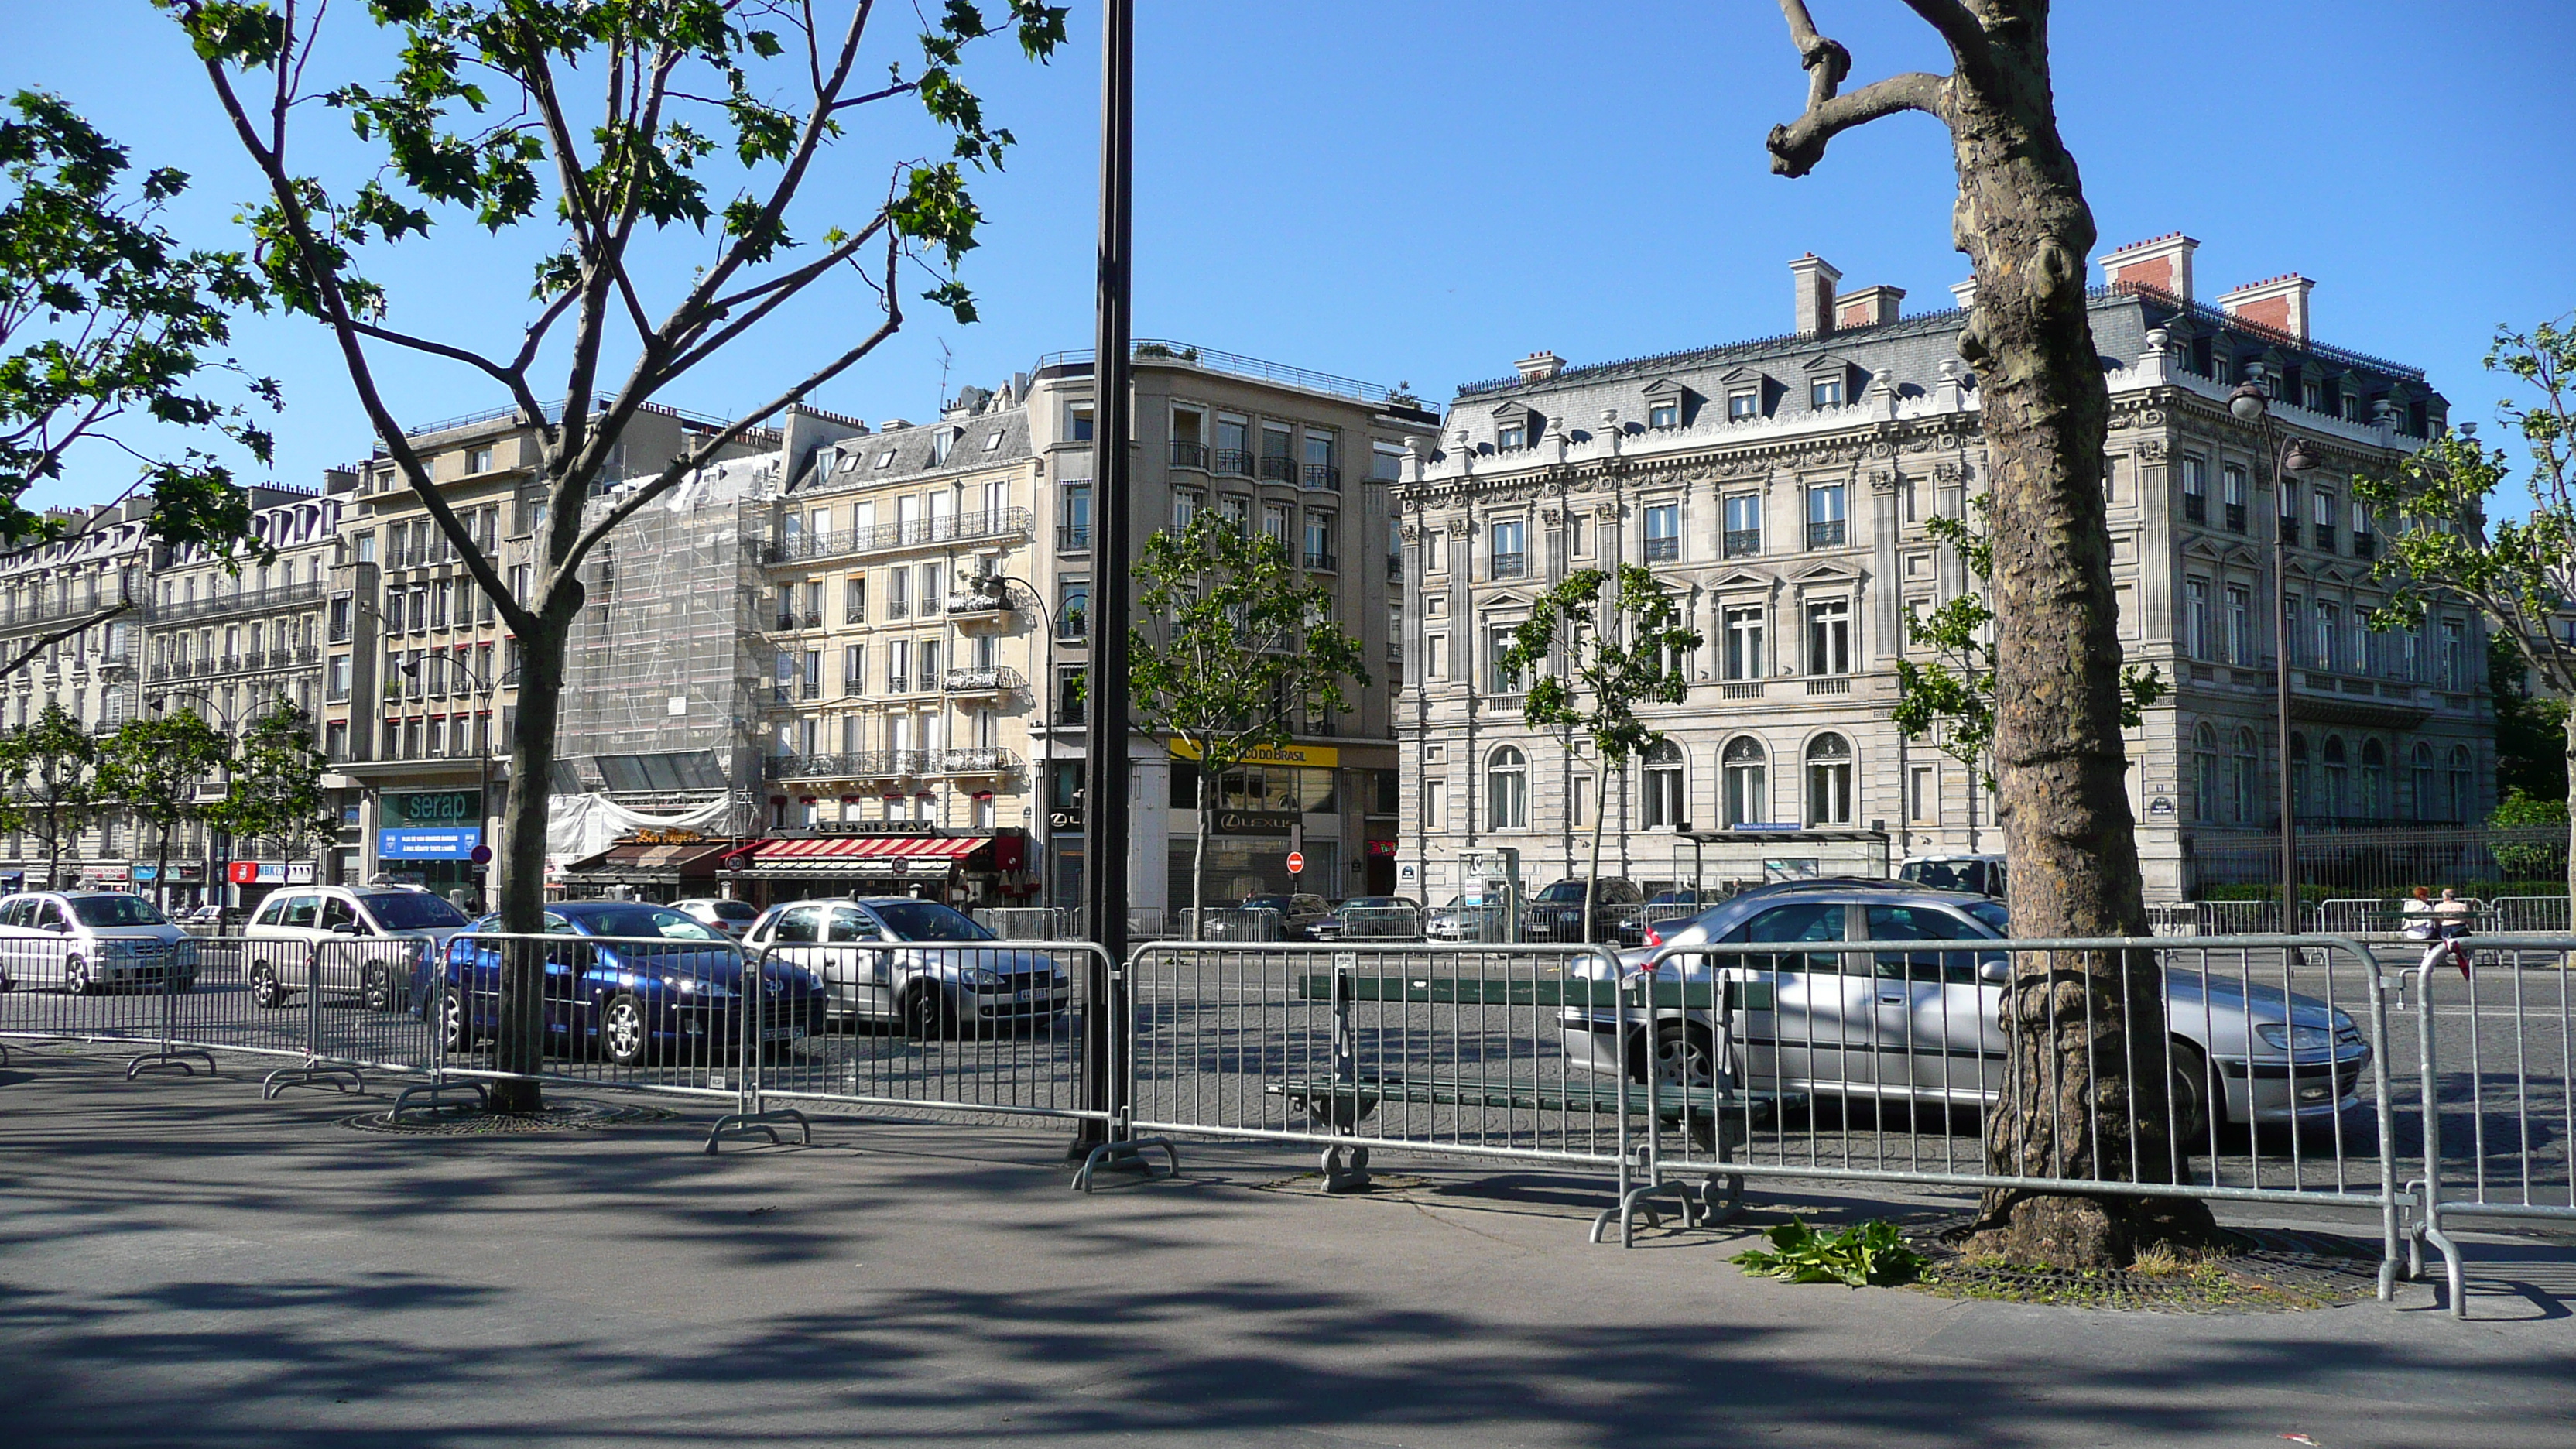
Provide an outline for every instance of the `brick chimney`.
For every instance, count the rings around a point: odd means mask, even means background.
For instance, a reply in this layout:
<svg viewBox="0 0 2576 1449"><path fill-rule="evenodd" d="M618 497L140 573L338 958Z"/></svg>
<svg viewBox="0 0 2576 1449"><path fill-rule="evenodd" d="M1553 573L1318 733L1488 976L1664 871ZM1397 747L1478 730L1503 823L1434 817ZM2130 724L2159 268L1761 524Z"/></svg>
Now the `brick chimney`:
<svg viewBox="0 0 2576 1449"><path fill-rule="evenodd" d="M1835 328L1840 329L1877 326L1897 321L1904 289L1885 285L1876 285L1834 297Z"/></svg>
<svg viewBox="0 0 2576 1449"><path fill-rule="evenodd" d="M2108 283L2146 286L2187 301L2194 297L2192 259L2199 242L2177 231L2118 248L2099 259Z"/></svg>
<svg viewBox="0 0 2576 1449"><path fill-rule="evenodd" d="M1800 336L1828 336L1835 327L1835 289L1841 277L1841 272L1811 252L1789 263L1793 272L1795 331Z"/></svg>
<svg viewBox="0 0 2576 1449"><path fill-rule="evenodd" d="M2218 303L2231 316L2288 333L2304 344L2309 338L2309 295L2315 283L2294 272L2238 288L2219 296Z"/></svg>
<svg viewBox="0 0 2576 1449"><path fill-rule="evenodd" d="M1550 351L1541 350L1519 361L1515 365L1524 382L1535 382L1550 379L1559 375L1564 369L1564 359Z"/></svg>

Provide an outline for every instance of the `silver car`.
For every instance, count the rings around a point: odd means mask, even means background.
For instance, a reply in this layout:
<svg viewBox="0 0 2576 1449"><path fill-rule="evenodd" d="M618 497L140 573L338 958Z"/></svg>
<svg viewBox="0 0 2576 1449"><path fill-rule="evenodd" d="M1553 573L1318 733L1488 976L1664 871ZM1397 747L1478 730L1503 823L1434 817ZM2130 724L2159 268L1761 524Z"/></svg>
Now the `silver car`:
<svg viewBox="0 0 2576 1449"><path fill-rule="evenodd" d="M193 989L199 966L199 945L145 898L117 892L31 892L0 898L0 979L14 986L56 986L75 994L144 988Z"/></svg>
<svg viewBox="0 0 2576 1449"><path fill-rule="evenodd" d="M961 1028L986 1030L1009 1023L1051 1019L1069 1006L1073 991L1066 963L1051 954L999 945L987 929L943 904L906 897L798 901L770 908L743 938L744 951L798 965L818 975L826 986L827 1020L902 1024L923 1037L943 1036Z"/></svg>
<svg viewBox="0 0 2576 1449"><path fill-rule="evenodd" d="M1661 935L1666 946L1712 946L1711 955L1669 958L1655 967L1660 981L1767 983L1771 1001L1737 1015L1732 1042L1721 1038L1710 1011L1658 1008L1653 1038L1632 1040L1627 1059L1641 1072L1650 1056L1666 1080L1709 1081L1718 1066L1763 1088L1974 1107L1999 1099L2007 1061L1999 1009L2011 966L2006 952L1938 945L2007 937L2006 907L1992 898L1876 880L1784 882L1747 892ZM2205 1133L2213 1100L2228 1123L2276 1123L2327 1118L2354 1102L2371 1052L2350 1015L2312 997L2197 971L2168 968L2164 974L2176 1127L2187 1137ZM1567 1008L1560 1014L1567 1053L1579 1070L1617 1070L1616 1014L1598 1008ZM1622 971L1645 969L1653 951L1622 952ZM1607 968L1595 961L1578 964L1576 974L1598 978ZM1864 942L1887 948L1864 953L1829 949Z"/></svg>

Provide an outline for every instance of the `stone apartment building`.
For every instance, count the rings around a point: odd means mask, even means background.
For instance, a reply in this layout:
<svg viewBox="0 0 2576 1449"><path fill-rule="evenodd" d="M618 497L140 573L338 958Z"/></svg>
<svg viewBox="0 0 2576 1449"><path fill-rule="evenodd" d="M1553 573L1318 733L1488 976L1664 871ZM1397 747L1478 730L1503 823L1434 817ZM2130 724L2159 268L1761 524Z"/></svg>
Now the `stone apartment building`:
<svg viewBox="0 0 2576 1449"><path fill-rule="evenodd" d="M1905 617L1965 588L1961 562L1924 530L1985 486L1975 374L1956 353L1961 310L1904 316L1900 288L1839 289L1839 273L1812 254L1793 262L1794 330L1782 336L1578 368L1538 353L1509 378L1461 388L1436 451L1409 460L1400 493L1405 542L1405 652L1424 666L1402 699L1404 883L1440 900L1462 883L1461 853L1518 849L1527 884L1584 873L1596 762L1521 723L1521 685L1498 662L1536 595L1572 568L1638 564L1661 577L1702 636L1685 702L1642 711L1668 740L1612 785L1603 871L1655 883L1742 878L1941 850L2000 849L1989 797L1959 764L1891 725ZM2309 281L2293 274L2197 301L2190 239L2175 234L2108 253L2090 314L2113 402L2106 479L2124 650L2174 686L2130 735L2130 787L2151 898L2172 898L2253 862L2276 823L2281 744L2273 720L2275 537L2291 540L2286 586L2294 709L2287 761L2304 828L2477 818L2491 802L2492 740L2481 623L2467 609L2442 609L2416 634L2368 631L2377 533L2348 490L2354 473L2391 466L2444 424L2445 404L2416 369L2324 344L2309 335ZM2265 387L2278 429L2305 438L2321 466L2278 487L2271 435L2232 416L2227 395L2249 379ZM1729 831L1729 841L1695 850L1676 830Z"/></svg>
<svg viewBox="0 0 2576 1449"><path fill-rule="evenodd" d="M1078 900L1088 741L1079 686L1086 664L1094 536L1091 357L1053 353L997 389L966 388L935 422L888 421L817 446L780 502L767 567L772 648L770 806L780 838L740 864L742 883L772 895L915 887L941 876L956 899L993 904ZM1136 344L1135 539L1211 506L1282 538L1304 569L1335 581L1335 611L1383 664L1346 718L1310 721L1294 745L1226 783L1231 829L1212 846L1211 897L1292 888L1284 863L1293 844L1309 863L1294 887L1341 896L1391 881L1395 834L1394 645L1387 492L1406 443L1428 441L1437 415L1367 384L1176 343ZM1128 742L1136 825L1131 869L1136 907L1155 912L1185 896L1192 774L1164 739Z"/></svg>
<svg viewBox="0 0 2576 1449"><path fill-rule="evenodd" d="M23 727L51 704L61 705L95 735L108 735L140 708L143 621L137 615L156 550L145 527L151 500L131 500L66 541L21 547L0 555L0 664L37 651L0 681L0 715L11 728ZM63 843L61 883L122 884L131 879L133 831L124 819L111 813ZM46 844L31 830L6 834L7 856L0 860L0 889L42 885L47 862ZM52 510L47 516L76 529L87 520L86 510ZM99 622L43 643L85 618Z"/></svg>

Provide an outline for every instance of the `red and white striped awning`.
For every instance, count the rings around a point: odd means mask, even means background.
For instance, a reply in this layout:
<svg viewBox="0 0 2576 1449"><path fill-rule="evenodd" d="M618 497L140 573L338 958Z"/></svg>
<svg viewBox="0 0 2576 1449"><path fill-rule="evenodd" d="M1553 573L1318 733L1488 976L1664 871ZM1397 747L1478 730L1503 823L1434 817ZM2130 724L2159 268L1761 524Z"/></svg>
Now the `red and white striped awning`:
<svg viewBox="0 0 2576 1449"><path fill-rule="evenodd" d="M727 868L779 874L877 876L944 875L956 862L989 843L991 837L859 836L822 837L762 840L728 858Z"/></svg>

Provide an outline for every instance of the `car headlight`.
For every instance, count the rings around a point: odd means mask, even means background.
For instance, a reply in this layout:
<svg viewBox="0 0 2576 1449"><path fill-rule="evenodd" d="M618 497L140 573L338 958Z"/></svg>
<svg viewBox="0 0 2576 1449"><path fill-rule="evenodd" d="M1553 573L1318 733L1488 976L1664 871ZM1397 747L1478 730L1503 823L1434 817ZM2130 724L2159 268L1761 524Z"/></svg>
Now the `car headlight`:
<svg viewBox="0 0 2576 1449"><path fill-rule="evenodd" d="M2302 1053L2309 1052L2323 1053L2331 1049L2333 1033L2329 1028L2309 1025L2291 1025L2273 1022L2256 1023L2254 1030L2261 1040L2274 1048Z"/></svg>
<svg viewBox="0 0 2576 1449"><path fill-rule="evenodd" d="M998 987L1001 983L1001 977L993 971L978 967L963 968L959 974L962 982L972 986L987 988Z"/></svg>

